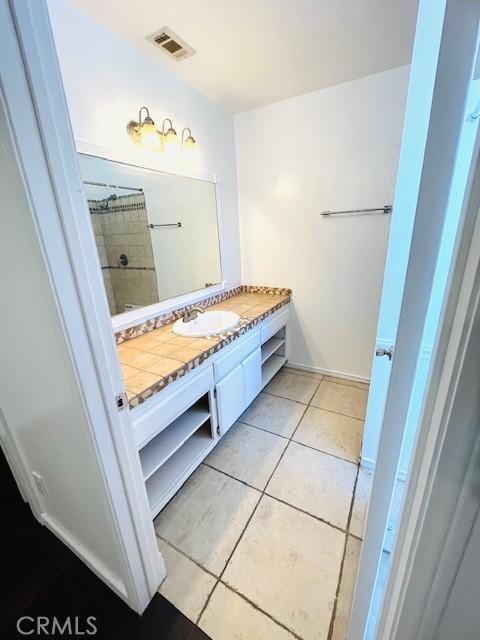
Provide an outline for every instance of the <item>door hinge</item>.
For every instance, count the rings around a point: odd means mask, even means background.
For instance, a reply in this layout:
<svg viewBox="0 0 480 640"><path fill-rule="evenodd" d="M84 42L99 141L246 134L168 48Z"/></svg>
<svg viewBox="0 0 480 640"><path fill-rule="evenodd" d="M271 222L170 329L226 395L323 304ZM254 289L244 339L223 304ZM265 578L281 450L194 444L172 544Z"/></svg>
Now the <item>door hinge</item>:
<svg viewBox="0 0 480 640"><path fill-rule="evenodd" d="M380 346L376 345L375 355L378 357L387 356L390 361L392 360L393 354L393 346L391 346L387 348Z"/></svg>
<svg viewBox="0 0 480 640"><path fill-rule="evenodd" d="M214 399L215 398L217 398L217 391L216 386L213 390Z"/></svg>
<svg viewBox="0 0 480 640"><path fill-rule="evenodd" d="M124 409L128 406L128 400L127 396L125 392L123 392L115 396L116 405L118 410L118 411L122 411Z"/></svg>

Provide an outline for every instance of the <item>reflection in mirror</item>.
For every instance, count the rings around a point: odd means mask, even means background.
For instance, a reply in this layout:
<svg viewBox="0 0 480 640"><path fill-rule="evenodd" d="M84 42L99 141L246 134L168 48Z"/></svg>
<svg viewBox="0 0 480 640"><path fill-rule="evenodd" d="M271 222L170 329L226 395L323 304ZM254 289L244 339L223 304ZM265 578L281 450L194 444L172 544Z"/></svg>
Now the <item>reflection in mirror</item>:
<svg viewBox="0 0 480 640"><path fill-rule="evenodd" d="M220 283L222 278L221 272L215 184L204 180L174 175L121 163L90 155L80 154L80 166L111 315L116 315Z"/></svg>

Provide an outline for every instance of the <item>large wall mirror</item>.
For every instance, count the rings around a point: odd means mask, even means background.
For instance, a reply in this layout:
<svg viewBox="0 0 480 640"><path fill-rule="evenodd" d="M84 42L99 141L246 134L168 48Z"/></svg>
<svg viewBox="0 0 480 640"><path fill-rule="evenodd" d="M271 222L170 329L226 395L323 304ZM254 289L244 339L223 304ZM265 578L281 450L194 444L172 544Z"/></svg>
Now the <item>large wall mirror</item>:
<svg viewBox="0 0 480 640"><path fill-rule="evenodd" d="M80 165L110 310L112 316L153 304L222 282L215 183L209 181L169 174L126 164L87 154L80 154Z"/></svg>

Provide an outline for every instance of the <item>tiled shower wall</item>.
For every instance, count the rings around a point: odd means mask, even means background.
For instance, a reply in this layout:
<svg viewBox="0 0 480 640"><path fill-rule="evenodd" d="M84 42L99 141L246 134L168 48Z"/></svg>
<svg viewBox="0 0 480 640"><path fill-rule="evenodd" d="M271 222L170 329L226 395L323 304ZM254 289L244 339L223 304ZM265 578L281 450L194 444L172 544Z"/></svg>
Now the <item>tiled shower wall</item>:
<svg viewBox="0 0 480 640"><path fill-rule="evenodd" d="M118 198L108 201L108 208L104 208L106 201L92 201L88 202L104 279L110 311L112 315L124 312L126 304L143 306L155 303L159 301L153 254L144 195L136 194L116 197ZM124 268L119 261L121 254L128 256L128 265Z"/></svg>
<svg viewBox="0 0 480 640"><path fill-rule="evenodd" d="M113 293L111 274L109 269L102 225L102 219L100 215L98 215L98 204L94 201L88 201L92 224L98 253L102 270L102 273L110 311L111 315L115 315L117 314L115 299Z"/></svg>

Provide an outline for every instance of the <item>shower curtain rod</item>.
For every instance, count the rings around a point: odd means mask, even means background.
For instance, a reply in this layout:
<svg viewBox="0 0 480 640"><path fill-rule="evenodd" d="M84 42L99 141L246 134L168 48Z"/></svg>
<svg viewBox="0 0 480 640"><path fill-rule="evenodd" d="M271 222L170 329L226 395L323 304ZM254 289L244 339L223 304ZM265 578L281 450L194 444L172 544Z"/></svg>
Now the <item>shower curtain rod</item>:
<svg viewBox="0 0 480 640"><path fill-rule="evenodd" d="M139 188L129 187L118 185L89 181L84 181L83 180L84 184L89 185L103 187L128 190L142 192L143 194L143 188Z"/></svg>

